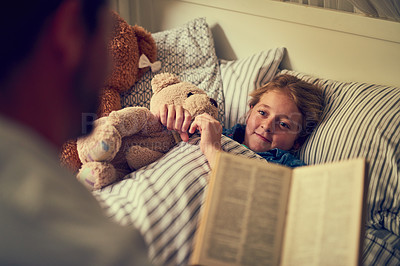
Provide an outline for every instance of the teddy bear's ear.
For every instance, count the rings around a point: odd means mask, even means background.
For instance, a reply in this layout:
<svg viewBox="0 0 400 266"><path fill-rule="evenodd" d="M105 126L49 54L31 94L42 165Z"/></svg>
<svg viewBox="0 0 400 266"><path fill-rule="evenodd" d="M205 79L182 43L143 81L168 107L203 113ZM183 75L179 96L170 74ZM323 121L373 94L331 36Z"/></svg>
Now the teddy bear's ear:
<svg viewBox="0 0 400 266"><path fill-rule="evenodd" d="M157 50L156 43L151 33L146 30L142 27L137 25L135 25L131 27L131 28L135 34L137 39L138 47L139 51L138 56L140 57L143 53L148 58L151 63L155 62L157 58ZM148 70L148 68L146 69L139 69L139 74L137 80L141 77L144 72Z"/></svg>
<svg viewBox="0 0 400 266"><path fill-rule="evenodd" d="M162 90L162 89L171 85L176 84L181 82L179 78L175 75L170 73L163 73L155 75L151 82L153 93L157 93Z"/></svg>

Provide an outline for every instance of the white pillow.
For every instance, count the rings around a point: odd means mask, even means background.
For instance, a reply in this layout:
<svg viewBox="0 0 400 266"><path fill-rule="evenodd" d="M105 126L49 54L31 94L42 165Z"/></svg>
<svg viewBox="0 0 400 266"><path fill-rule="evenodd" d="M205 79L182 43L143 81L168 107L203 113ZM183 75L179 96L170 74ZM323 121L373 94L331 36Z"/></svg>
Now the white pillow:
<svg viewBox="0 0 400 266"><path fill-rule="evenodd" d="M225 111L224 128L231 128L242 120L248 110L249 93L270 81L275 75L284 55L285 49L281 47L273 49L259 52L249 57L232 61L228 61L220 60L221 75L223 86L223 91L225 102Z"/></svg>
<svg viewBox="0 0 400 266"><path fill-rule="evenodd" d="M210 29L204 18L197 18L181 26L168 30L156 33L152 35L157 45L157 60L161 62L161 70L153 74L149 69L144 75L129 91L121 95L122 107L133 106L143 106L149 108L151 95L152 97L151 82L152 78L157 74L166 72L176 74L183 81L191 82L207 92L208 96L217 101L219 108L219 117L221 122L224 114L224 104L221 79L219 68L218 60L216 56L212 34Z"/></svg>
<svg viewBox="0 0 400 266"><path fill-rule="evenodd" d="M317 164L343 160L350 158L362 157L368 159L369 188L367 202L368 208L366 238L363 257L364 265L392 265L400 263L400 134L400 88L378 85L353 82L343 82L326 79L320 79L304 74L292 71L283 70L282 73L290 74L308 82L315 84L323 90L325 101L325 107L321 122L299 151L299 157L308 164Z"/></svg>

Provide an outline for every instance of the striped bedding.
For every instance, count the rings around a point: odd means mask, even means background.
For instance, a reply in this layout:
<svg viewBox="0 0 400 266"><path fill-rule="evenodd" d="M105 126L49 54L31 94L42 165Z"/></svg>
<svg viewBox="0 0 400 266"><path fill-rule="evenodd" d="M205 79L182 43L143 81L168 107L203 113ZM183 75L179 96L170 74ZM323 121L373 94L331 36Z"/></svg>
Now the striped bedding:
<svg viewBox="0 0 400 266"><path fill-rule="evenodd" d="M400 88L389 87L352 82L341 82L317 78L293 71L283 70L282 73L288 73L315 84L322 89L325 97L326 105L323 116L323 120L299 151L298 156L308 164L317 164L364 156L369 162L369 187L367 201L368 208L362 261L364 265L400 265L400 107ZM158 161L129 175L122 181L94 193L111 218L123 225L132 226L139 229L149 247L149 256L156 265L183 265L187 264L191 251L193 239L210 169L198 145L199 138L194 138L188 143L180 143ZM234 84L226 85L227 72L221 72L222 77L227 110L245 110L244 101L227 88L238 88L249 85ZM258 159L257 155L228 138L222 137L223 150ZM226 112L225 121L228 125L238 120L238 111ZM245 69L260 69L249 63ZM259 80L259 75L255 75L252 79L254 87L254 80ZM237 77L237 81L243 81L246 77ZM270 71L275 72L275 62ZM258 62L255 58L250 62ZM271 53L265 57L272 57Z"/></svg>
<svg viewBox="0 0 400 266"><path fill-rule="evenodd" d="M207 162L198 145L199 138L193 138L187 143L181 142L159 160L129 175L122 181L95 193L95 195L112 219L123 225L137 227L142 234L149 248L149 256L155 265L186 265L191 254L192 242L198 220L210 169ZM222 136L222 147L225 151L252 158L262 158L231 139Z"/></svg>
<svg viewBox="0 0 400 266"><path fill-rule="evenodd" d="M347 83L324 79L320 79L292 71L285 70L280 73L287 73L317 85L323 90L326 101L322 122L303 146L299 152L299 157L308 164L317 164L342 160L349 158L363 157L369 161L369 187L367 201L368 207L365 240L363 254L363 265L400 265L400 88L352 82Z"/></svg>

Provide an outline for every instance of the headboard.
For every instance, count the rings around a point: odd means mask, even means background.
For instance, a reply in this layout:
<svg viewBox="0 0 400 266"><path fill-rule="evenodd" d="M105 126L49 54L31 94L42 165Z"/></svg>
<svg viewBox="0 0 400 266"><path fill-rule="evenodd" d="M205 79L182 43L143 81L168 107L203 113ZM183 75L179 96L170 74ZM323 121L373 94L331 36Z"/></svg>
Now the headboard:
<svg viewBox="0 0 400 266"><path fill-rule="evenodd" d="M224 59L239 59L260 51L276 47L285 47L287 51L281 67L321 77L345 81L353 81L395 86L400 86L400 23L367 17L359 15L269 0L156 0L150 1L138 0L135 7L130 7L135 10L131 23L140 24L152 32L157 32L175 27L197 17L205 17L212 30L218 57Z"/></svg>

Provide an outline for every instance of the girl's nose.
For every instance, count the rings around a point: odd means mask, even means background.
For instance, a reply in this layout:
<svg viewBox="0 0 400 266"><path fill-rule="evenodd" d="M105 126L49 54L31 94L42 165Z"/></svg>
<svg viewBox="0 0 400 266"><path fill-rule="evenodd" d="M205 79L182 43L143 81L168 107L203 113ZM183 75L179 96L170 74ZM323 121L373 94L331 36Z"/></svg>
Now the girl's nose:
<svg viewBox="0 0 400 266"><path fill-rule="evenodd" d="M264 131L271 133L274 133L275 129L275 119L271 117L268 118L263 120L261 124L261 128L262 127Z"/></svg>

